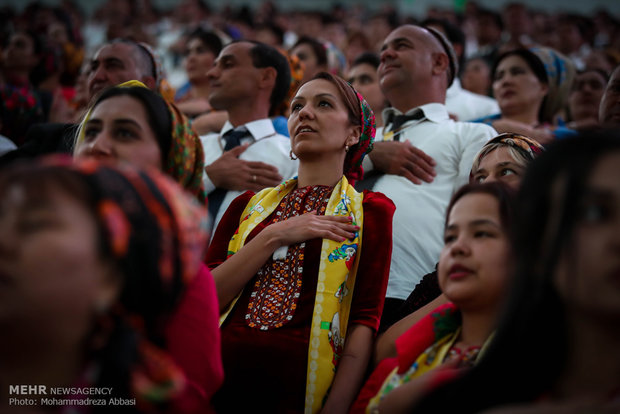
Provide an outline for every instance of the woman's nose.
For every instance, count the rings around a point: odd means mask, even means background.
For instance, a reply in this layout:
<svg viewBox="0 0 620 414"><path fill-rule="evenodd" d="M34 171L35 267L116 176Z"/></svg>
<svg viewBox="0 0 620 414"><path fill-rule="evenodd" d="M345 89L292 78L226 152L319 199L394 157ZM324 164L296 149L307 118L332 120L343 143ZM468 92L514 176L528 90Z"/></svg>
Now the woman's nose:
<svg viewBox="0 0 620 414"><path fill-rule="evenodd" d="M86 144L85 153L90 156L99 157L106 157L111 156L112 152L112 147L110 139L106 133L100 132L92 141Z"/></svg>
<svg viewBox="0 0 620 414"><path fill-rule="evenodd" d="M454 256L460 255L464 255L468 254L469 250L468 242L467 238L463 235L458 236L453 242L451 246L451 254Z"/></svg>
<svg viewBox="0 0 620 414"><path fill-rule="evenodd" d="M311 104L307 103L303 105L303 106L299 111L299 115L298 115L300 119L312 119L315 117L314 110Z"/></svg>

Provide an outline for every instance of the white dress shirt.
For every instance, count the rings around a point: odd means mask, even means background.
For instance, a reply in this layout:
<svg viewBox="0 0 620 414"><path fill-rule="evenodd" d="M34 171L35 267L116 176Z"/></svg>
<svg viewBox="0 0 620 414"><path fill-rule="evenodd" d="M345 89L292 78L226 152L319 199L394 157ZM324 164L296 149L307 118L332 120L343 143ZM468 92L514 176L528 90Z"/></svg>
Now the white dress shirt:
<svg viewBox="0 0 620 414"><path fill-rule="evenodd" d="M445 105L449 113L454 114L458 117L458 121L468 121L481 118L501 112L496 100L490 97L474 93L470 91L463 89L458 78L455 78L453 83L447 91Z"/></svg>
<svg viewBox="0 0 620 414"><path fill-rule="evenodd" d="M468 181L474 156L488 140L497 135L496 131L488 125L465 122L456 122L450 119L445 106L437 102L418 107L424 111L425 118L405 123L400 131L400 141L407 140L431 157L437 162L435 169L437 174L431 183L414 184L402 176L386 174L380 177L373 187L373 191L381 192L393 200L396 206L393 225L393 247L389 280L386 297L390 298L405 299L424 275L433 271L443 245L443 233L446 208L453 193ZM382 140L382 129L377 129L376 141ZM384 112L384 119L388 119L388 113L394 108L387 108ZM367 162L364 167L373 167ZM406 114L414 112L415 108Z"/></svg>
<svg viewBox="0 0 620 414"><path fill-rule="evenodd" d="M244 125L251 135L241 139L242 144L249 142L250 146L240 155L239 159L250 161L258 161L275 166L284 180L289 179L297 175L299 161L290 159L290 139L276 132L271 119L267 118L250 122ZM205 165L210 165L223 154L223 149L226 143L222 136L234 127L227 121L219 134L215 133L200 136L205 154ZM214 222L214 230L231 202L245 191L235 191L229 190L225 195ZM205 189L209 195L216 187L205 172L203 178Z"/></svg>

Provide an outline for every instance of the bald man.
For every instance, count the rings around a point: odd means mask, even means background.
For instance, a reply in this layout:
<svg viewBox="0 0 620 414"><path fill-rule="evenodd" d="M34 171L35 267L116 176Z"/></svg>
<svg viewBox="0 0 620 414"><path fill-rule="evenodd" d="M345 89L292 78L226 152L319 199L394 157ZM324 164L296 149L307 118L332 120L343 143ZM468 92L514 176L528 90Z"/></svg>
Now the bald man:
<svg viewBox="0 0 620 414"><path fill-rule="evenodd" d="M382 91L393 107L385 110L383 116L385 127L377 131L375 149L369 154L371 163L366 163L365 171L374 170L360 184L360 188L369 188L384 193L393 200L397 208L394 216L392 260L382 328L389 326L398 308L424 275L433 271L443 244L443 227L445 210L453 193L468 180L474 156L489 139L496 135L496 131L487 125L452 121L444 104L447 90L457 72L456 56L448 40L438 30L406 25L393 30L383 42L378 73Z"/></svg>

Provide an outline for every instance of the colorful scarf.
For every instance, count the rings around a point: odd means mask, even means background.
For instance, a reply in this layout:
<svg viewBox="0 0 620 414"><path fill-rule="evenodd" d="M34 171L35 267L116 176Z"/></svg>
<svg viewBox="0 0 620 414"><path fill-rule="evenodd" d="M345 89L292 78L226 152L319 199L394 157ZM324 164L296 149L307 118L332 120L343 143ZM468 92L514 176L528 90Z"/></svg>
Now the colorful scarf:
<svg viewBox="0 0 620 414"><path fill-rule="evenodd" d="M375 124L375 118L374 113L371 108L361 94L360 94L349 84L358 98L360 106L360 117L362 129L361 135L357 144L353 145L349 150L345 158L344 167L343 171L345 175L352 183L363 178L363 173L362 162L365 155L372 151L374 138L376 133Z"/></svg>
<svg viewBox="0 0 620 414"><path fill-rule="evenodd" d="M549 123L553 123L555 117L562 108L566 105L576 74L576 70L575 66L569 58L553 49L545 47L534 47L529 49L534 54L539 58L543 65L547 74L549 90L545 98L541 111L542 117L542 121Z"/></svg>
<svg viewBox="0 0 620 414"><path fill-rule="evenodd" d="M162 340L161 321L174 310L182 294L197 274L203 259L205 247L208 240L206 210L194 198L188 197L176 183L157 171L140 172L127 167L112 166L92 159L87 159L73 163L68 158L50 157L41 162L43 172L55 169L64 169L73 172L88 186L94 198L96 219L103 230L104 247L118 264L123 280L121 293L109 312L109 322L134 331L138 339L135 359L131 368L130 389L139 406L148 410L170 400L183 390L185 383L184 375L167 353L156 344Z"/></svg>
<svg viewBox="0 0 620 414"><path fill-rule="evenodd" d="M353 241L338 242L323 238L315 302L311 327L308 355L308 367L306 379L306 389L305 412L313 413L320 411L332 383L336 367L344 346L346 335L353 291L361 247L363 221L362 194L358 194L343 175L340 182L336 185L328 202L325 215L353 216L353 223L361 227ZM297 185L297 178L286 181L275 188L264 189L253 197L242 214L239 227L229 243L228 252L229 257L241 249L250 233L275 210L280 203ZM240 294L231 304L221 317L220 322L224 322L238 299Z"/></svg>
<svg viewBox="0 0 620 414"><path fill-rule="evenodd" d="M205 205L207 197L203 182L204 166L204 154L202 144L197 134L193 129L188 119L174 104L167 101L172 123L172 137L171 146L167 158L167 163L164 167L166 173L167 173L191 193L197 197Z"/></svg>
<svg viewBox="0 0 620 414"><path fill-rule="evenodd" d="M542 153L544 151L544 147L536 141L526 136L514 133L502 133L489 141L482 147L481 154L484 150L484 148L492 144L501 143L512 147L523 153L528 159L532 160Z"/></svg>
<svg viewBox="0 0 620 414"><path fill-rule="evenodd" d="M454 304L448 303L437 308L407 331L396 340L398 365L388 374L379 391L369 402L367 412L378 406L381 401L385 396L396 388L408 382L412 379L423 375L441 366L449 354L452 347L459 337L461 328L461 321L460 312ZM485 343L477 356L481 356L492 339L492 335Z"/></svg>
<svg viewBox="0 0 620 414"><path fill-rule="evenodd" d="M189 121L174 104L166 101L171 119L171 144L163 167L165 172L196 197L204 204L206 203L206 194L202 178L204 173L204 154L202 144L198 136L191 126ZM75 148L84 140L84 127L90 118L95 107L90 107L79 127ZM148 89L143 83L136 80L130 80L114 87L119 88L142 87Z"/></svg>

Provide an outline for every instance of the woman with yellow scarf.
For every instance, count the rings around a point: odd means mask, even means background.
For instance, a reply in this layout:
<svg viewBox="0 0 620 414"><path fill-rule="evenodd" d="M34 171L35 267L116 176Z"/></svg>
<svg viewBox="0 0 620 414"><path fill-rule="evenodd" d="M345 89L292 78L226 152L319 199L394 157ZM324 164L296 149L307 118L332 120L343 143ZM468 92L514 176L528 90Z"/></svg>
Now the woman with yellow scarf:
<svg viewBox="0 0 620 414"><path fill-rule="evenodd" d="M225 383L215 397L216 409L221 412L346 412L361 386L383 307L391 253L392 217L395 207L383 194L370 192L357 193L350 182L362 176L361 163L365 154L371 149L375 131L374 114L363 98L347 83L337 76L321 73L301 87L291 102L288 126L291 138L291 156L300 159L298 177L255 194L248 192L238 197L230 206L217 229L206 259L215 279L222 314L221 327Z"/></svg>

